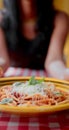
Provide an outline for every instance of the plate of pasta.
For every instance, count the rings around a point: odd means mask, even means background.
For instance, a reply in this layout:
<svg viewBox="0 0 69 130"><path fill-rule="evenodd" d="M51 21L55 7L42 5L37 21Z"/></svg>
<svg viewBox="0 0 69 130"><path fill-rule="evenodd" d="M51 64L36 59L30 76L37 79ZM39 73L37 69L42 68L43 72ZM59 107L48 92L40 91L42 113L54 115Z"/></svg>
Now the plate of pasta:
<svg viewBox="0 0 69 130"><path fill-rule="evenodd" d="M57 80L58 79L47 78L37 77L31 76L33 77L20 77L2 78L0 80L0 112L6 112L15 114L20 115L28 116L29 115L37 115L48 114L65 110L69 109L69 82L65 81Z"/></svg>

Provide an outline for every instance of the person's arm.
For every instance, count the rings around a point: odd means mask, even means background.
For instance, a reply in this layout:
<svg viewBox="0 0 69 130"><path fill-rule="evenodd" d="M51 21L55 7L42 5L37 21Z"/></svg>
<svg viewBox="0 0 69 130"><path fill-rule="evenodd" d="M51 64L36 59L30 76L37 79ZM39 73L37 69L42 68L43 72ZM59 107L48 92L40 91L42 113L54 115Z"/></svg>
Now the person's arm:
<svg viewBox="0 0 69 130"><path fill-rule="evenodd" d="M3 69L3 71L7 71L6 70L8 67L10 63L9 61L9 57L6 45L6 42L4 30L3 31L2 27L0 27L0 67L4 68ZM0 19L0 25L2 23L3 19L2 20L2 15L0 15L1 16Z"/></svg>
<svg viewBox="0 0 69 130"><path fill-rule="evenodd" d="M66 38L68 33L69 21L69 19L67 15L63 13L58 13L55 18L55 20L54 25L55 25L52 36L50 42L50 44L47 56L45 62L45 68L52 77L61 78L59 79L64 79L64 72L66 67L64 62L63 59L63 50L65 43ZM69 74L68 75L69 77Z"/></svg>
<svg viewBox="0 0 69 130"><path fill-rule="evenodd" d="M0 79L3 75L3 71L1 67L0 68Z"/></svg>
<svg viewBox="0 0 69 130"><path fill-rule="evenodd" d="M7 44L6 33L8 32L9 26L9 25L13 25L10 23L10 13L11 15L10 11L11 7L9 6L9 2L11 1L7 0L3 0L4 8L0 10L0 67L3 68L4 73L9 66L10 64L9 56L7 48ZM10 35L9 36L10 38Z"/></svg>

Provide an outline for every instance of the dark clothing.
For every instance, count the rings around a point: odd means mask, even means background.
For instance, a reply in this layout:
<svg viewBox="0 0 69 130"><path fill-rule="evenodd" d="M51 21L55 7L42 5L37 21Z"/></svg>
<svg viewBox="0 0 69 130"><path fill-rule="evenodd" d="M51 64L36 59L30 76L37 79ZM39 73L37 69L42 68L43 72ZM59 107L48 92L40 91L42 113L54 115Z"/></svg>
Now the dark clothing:
<svg viewBox="0 0 69 130"><path fill-rule="evenodd" d="M36 6L38 19L37 20L36 27L38 30L38 34L36 38L32 40L29 40L24 37L21 33L20 28L20 23L21 23L19 15L19 9L17 0L4 0L4 3L6 11L4 13L4 21L3 25L2 25L6 35L7 44L9 52L11 52L10 55L11 57L15 57L16 60L18 61L17 66L22 66L20 62L22 61L22 57L26 60L26 64L22 67L29 67L37 69L42 69L44 65L44 63L46 56L49 45L51 35L54 27L53 24L55 13L52 3L52 0L47 0L49 1L43 0L36 0ZM16 57L18 57L19 55L19 58ZM24 60L23 63L24 65ZM16 56L15 55L16 52Z"/></svg>

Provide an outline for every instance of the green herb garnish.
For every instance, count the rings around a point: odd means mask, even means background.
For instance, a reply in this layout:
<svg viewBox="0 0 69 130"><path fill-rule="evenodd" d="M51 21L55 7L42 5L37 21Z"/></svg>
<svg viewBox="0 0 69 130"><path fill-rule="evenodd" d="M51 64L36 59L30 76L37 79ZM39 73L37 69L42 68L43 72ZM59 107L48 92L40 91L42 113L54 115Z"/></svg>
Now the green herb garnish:
<svg viewBox="0 0 69 130"><path fill-rule="evenodd" d="M12 98L6 98L2 99L2 101L0 103L1 104L3 104L1 105L9 103L13 102L13 99Z"/></svg>
<svg viewBox="0 0 69 130"><path fill-rule="evenodd" d="M34 85L42 83L44 80L44 78L40 79L41 80L36 80L34 76L32 76L29 81L29 85Z"/></svg>
<svg viewBox="0 0 69 130"><path fill-rule="evenodd" d="M54 92L54 94L58 96L59 95L60 96L64 95L60 92Z"/></svg>

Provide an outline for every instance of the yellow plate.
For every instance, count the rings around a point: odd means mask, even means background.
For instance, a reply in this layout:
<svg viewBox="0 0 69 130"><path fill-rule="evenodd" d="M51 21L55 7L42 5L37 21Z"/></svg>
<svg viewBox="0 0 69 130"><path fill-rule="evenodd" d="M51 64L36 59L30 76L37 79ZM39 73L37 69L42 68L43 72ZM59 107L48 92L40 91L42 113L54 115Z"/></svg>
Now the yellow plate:
<svg viewBox="0 0 69 130"><path fill-rule="evenodd" d="M41 115L48 114L61 111L65 110L69 110L69 100L67 103L63 103L59 105L54 106L56 105L50 106L37 106L33 107L31 106L27 106L23 107L25 106L17 107L18 106L14 107L15 106L0 105L0 112L5 112L9 113L14 114L25 116L32 116ZM51 78L45 78L45 82L51 82L55 84L57 88L59 88L60 89L68 92L69 90L69 82L65 81L58 80ZM0 87L2 87L2 86L11 84L17 81L22 81L20 82L29 80L30 77L12 77L10 78L0 78ZM36 77L36 79L41 79L41 77Z"/></svg>

